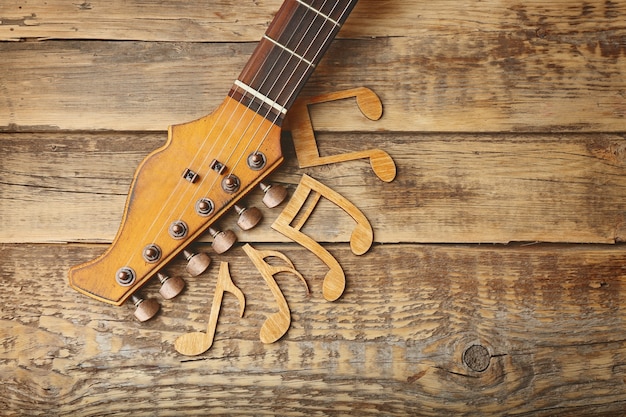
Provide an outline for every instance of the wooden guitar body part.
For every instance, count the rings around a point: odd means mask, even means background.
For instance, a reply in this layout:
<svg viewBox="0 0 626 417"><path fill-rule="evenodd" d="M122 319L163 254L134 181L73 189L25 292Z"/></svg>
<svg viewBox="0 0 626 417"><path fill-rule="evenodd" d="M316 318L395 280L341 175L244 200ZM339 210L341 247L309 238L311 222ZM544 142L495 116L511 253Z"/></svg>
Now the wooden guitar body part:
<svg viewBox="0 0 626 417"><path fill-rule="evenodd" d="M311 251L330 268L323 281L323 297L329 301L335 301L342 295L345 289L345 275L341 266L335 258L317 242L302 232L301 229L310 216L322 196L341 208L357 222L350 238L350 245L352 252L356 255L361 255L368 251L373 242L373 231L370 223L361 211L343 196L307 175L304 175L288 203L271 227ZM300 214L299 221L294 224L296 217L300 213L311 193L313 193L311 202L305 210Z"/></svg>
<svg viewBox="0 0 626 417"><path fill-rule="evenodd" d="M215 113L190 123L171 126L167 143L147 156L136 171L126 204L120 228L112 244L104 254L90 262L71 268L69 275L70 286L86 295L111 304L120 305L190 243L196 239L225 212L273 171L283 160L280 144L280 127L228 96ZM263 154L266 162L262 169L254 170L249 168L246 161L250 154L257 150ZM151 253L159 253L156 260L145 259L145 252L148 247L157 248ZM224 183L229 178L237 178L234 191L225 189Z"/></svg>
<svg viewBox="0 0 626 417"><path fill-rule="evenodd" d="M322 157L320 156L308 108L309 105L355 97L358 107L365 117L371 120L378 120L382 117L383 111L382 104L378 96L372 90L363 87L321 95L315 97L297 99L288 117L289 126L292 132L293 140L299 165L302 168L329 164L359 159L369 158L371 167L379 179L386 182L390 182L396 177L396 166L390 155L379 149L373 149L355 152Z"/></svg>
<svg viewBox="0 0 626 417"><path fill-rule="evenodd" d="M243 293L232 281L229 271L228 263L222 262L220 265L219 273L213 300L206 333L202 332L194 332L185 334L177 338L175 342L175 347L176 351L184 355L192 356L199 355L207 351L212 346L214 339L224 293L228 292L234 295L238 300L240 307L240 317L243 317L245 306L245 297Z"/></svg>
<svg viewBox="0 0 626 417"><path fill-rule="evenodd" d="M287 302L274 277L275 274L282 272L288 272L297 276L304 284L308 295L309 289L305 279L295 268L293 264L289 258L280 252L268 250L262 251L256 250L251 245L247 244L242 247L263 277L266 283L270 289L278 305L279 311L269 316L265 321L260 331L260 340L265 344L273 343L280 339L288 330L290 326L291 320L290 310ZM269 257L276 257L284 261L288 265L280 266L273 266L268 264L264 259Z"/></svg>

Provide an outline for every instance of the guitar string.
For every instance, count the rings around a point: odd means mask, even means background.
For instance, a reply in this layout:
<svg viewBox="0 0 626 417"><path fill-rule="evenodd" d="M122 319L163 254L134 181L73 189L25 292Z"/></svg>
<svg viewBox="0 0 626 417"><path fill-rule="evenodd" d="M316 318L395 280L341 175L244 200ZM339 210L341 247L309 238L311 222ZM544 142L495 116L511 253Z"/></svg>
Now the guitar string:
<svg viewBox="0 0 626 417"><path fill-rule="evenodd" d="M333 29L331 29L326 36L326 39L322 42L320 47L316 52L311 62L315 62L321 52L322 53L324 47L333 33ZM349 1L346 5L339 18L337 21L341 22L346 14L351 8L352 1ZM258 151L268 137L271 131L271 126L265 133L255 151L258 152ZM259 131L262 125L259 125L246 146L247 150ZM299 66L304 63L301 59L299 61L288 80L291 81ZM329 22L325 17L323 23L320 27L316 35L316 38L323 29L324 25L328 24ZM297 91L293 90L289 95L285 103L288 103L293 98ZM296 84L297 85L304 79L307 71L304 71ZM285 83L280 91L275 97L279 97L284 91L287 85ZM243 158L245 153L243 153L234 165L237 166ZM302 56L306 56L312 46L312 43L302 55ZM338 4L336 2L329 14L331 16ZM271 109L268 109L264 117L267 119L271 112ZM275 123L279 119L280 115L277 115L272 123ZM310 24L308 30L319 15L316 15L312 22ZM271 88L275 86L277 79L276 79ZM324 5L319 9L323 9ZM288 61L292 58L294 57L291 56ZM302 42L303 38L299 41Z"/></svg>
<svg viewBox="0 0 626 417"><path fill-rule="evenodd" d="M218 136L220 140L216 142L229 143L242 122L247 119L242 115L232 129L227 134L228 138L221 137L222 134L231 121L235 113L233 111L224 125L224 127ZM254 119L250 119L248 124L244 129L239 140L236 141L229 155L224 159L226 167L230 167L230 160L237 149L242 142L243 137L245 137L254 121ZM264 89L265 85L274 69L280 61L280 59L287 52L282 49L279 52L279 56L272 64L269 70L265 72L265 78L260 82L258 90ZM203 190L201 186L206 178L203 178L196 190L188 201L186 207L183 208L181 215L186 212L194 201L199 191ZM249 143L235 164L229 169L229 173L226 177L232 176L238 165L238 163L246 154L245 150L249 149ZM202 198L206 198L209 196L215 185L221 178L217 175L209 186L208 190ZM310 10L307 7L296 26L300 28ZM254 84L256 78L261 72L262 65L261 65L250 82L250 84ZM291 33L287 42L288 43L292 40L297 32L296 30ZM254 101L250 100L246 107L249 111ZM210 158L208 153L201 165L203 165ZM308 34L312 23L310 23L304 34ZM263 64L265 64L269 58L269 53L264 59ZM290 55L284 67L290 62L292 56ZM244 93L239 101L240 105L245 96ZM228 146L224 146L218 155L222 153ZM270 123L274 123L278 120L276 119ZM247 78L243 74L241 78ZM276 80L270 89L275 85ZM324 0L324 5L327 1L329 0ZM300 39L301 43L304 36ZM280 78L281 73L276 79ZM314 16L313 22L317 16ZM257 110L255 113L260 114ZM262 123L260 121L259 127Z"/></svg>
<svg viewBox="0 0 626 417"><path fill-rule="evenodd" d="M336 25L318 13L315 14L304 34L293 49L296 52L308 33L316 20L322 16L323 20L315 35L316 39L327 24L331 23L331 27ZM289 76L287 82L284 83L279 93L274 96L277 100L287 87L287 86L297 72L299 67L303 64L310 65L304 60L296 56L298 60L296 65ZM280 117L280 113L278 113L274 119L255 150L254 153L257 153L267 138ZM315 53L315 55L311 62L315 62L318 56L322 51L328 40L331 36L334 30L332 27L325 39L321 44L319 49ZM255 132L251 135L249 140L244 149L248 150L252 142L257 139L257 135L264 123L259 123ZM245 156L248 153L244 151L239 157L233 165L233 167L230 171L229 177ZM350 10L351 0L346 5L340 16L339 21L341 21L348 10ZM274 80L268 91L271 92L276 85L282 74L281 72ZM288 96L284 103L288 103L296 93L295 88ZM313 45L312 42L300 56L305 57ZM266 120L271 120L267 117L271 114L271 107L269 107L263 117ZM296 85L298 85L305 77L308 70L307 68L302 74ZM295 55L290 53L287 61L284 66L286 68ZM246 128L244 134L242 134L242 140L254 121L251 120ZM241 143L241 139L240 139L227 159L228 161L235 152L236 147ZM332 15L339 3L335 3L328 15ZM328 0L325 0L319 10L323 10ZM266 75L266 77L263 83L267 80L271 71L271 69ZM301 24L303 19L300 20L299 24ZM281 50L280 54L282 55L283 51ZM263 88L262 84L259 89ZM293 37L293 32L290 39ZM206 193L205 197L209 195ZM211 189L209 189L210 194Z"/></svg>
<svg viewBox="0 0 626 417"><path fill-rule="evenodd" d="M327 35L325 40L322 43L320 49L316 52L315 57L313 61L317 60L317 56L321 53L324 46L327 41L332 34L333 30L332 28ZM263 138L255 151L256 153L260 148L269 135L273 127L274 126L270 126ZM252 141L256 138L256 134L260 131L262 125L260 123L255 132L251 137L252 138L248 143L245 149L248 149ZM293 79L293 75L297 72L298 68L304 62L299 61L292 73L289 77L288 81L291 81ZM232 175L232 173L239 164L241 160L245 155L241 154L239 158L233 166L231 172L228 176ZM350 7L350 3L348 3L342 12L339 20L341 20ZM229 161L238 145L242 142L240 139L231 152L231 153L225 161ZM317 33L316 36L324 29L324 25L328 24L328 20L324 20ZM308 34L310 29L318 15L315 15L305 33ZM219 177L216 177L213 182L209 188L209 194L212 189ZM287 104L296 92L295 89L289 96L286 102ZM263 88L263 85L269 76L271 70L267 73L266 78L262 83L259 89ZM299 84L306 75L306 71L302 73L302 74L298 82ZM251 120L244 132L245 133L241 136L245 135L252 124ZM284 91L287 85L286 83L281 90L277 97L279 97ZM188 205L193 201L197 192L200 188L198 188L192 197ZM278 78L275 78L274 82L269 91L273 89L277 82ZM268 117L271 112L269 108L264 118L270 120ZM157 234L157 238L161 234L165 225L164 224ZM281 117L279 113L274 119L273 124ZM299 27L306 15L306 10L305 13L298 24ZM313 45L309 45L304 55L306 55L312 46ZM288 64L293 57L291 54L287 61ZM209 152L205 158L201 165L208 159ZM336 9L337 4L334 5L331 14ZM304 38L302 37L298 45L295 49L300 45ZM209 137L211 132L205 137L205 141ZM248 103L248 109L249 109L252 102ZM242 99L243 101L244 96L243 95L239 102L240 104ZM172 214L178 205L178 203L172 211ZM326 3L326 0L325 1L321 8L322 9ZM285 52L281 51L279 57ZM243 118L243 116L239 121L237 127ZM232 113L229 119L229 122L232 118ZM254 75L255 80L258 73ZM223 133L224 128L222 131L219 136ZM276 61L272 68L276 65ZM222 150L223 151L226 147L223 147ZM235 132L231 132L231 135ZM230 137L227 141L230 141ZM149 231L152 227L147 230ZM183 212L189 207L187 207ZM212 146L215 147L215 144ZM203 180L201 184L204 182ZM182 201L182 199L178 202Z"/></svg>
<svg viewBox="0 0 626 417"><path fill-rule="evenodd" d="M177 195L180 187L186 184L185 179L179 176L179 180L165 202L162 205L160 210L144 233L141 241L146 241L146 237L152 232L157 221L163 213L173 197ZM196 152L187 167L193 167L200 156L200 153L203 149L207 141L212 135L217 126L219 126L227 106L222 105L219 113L216 117L209 130L202 141L201 145L197 147ZM204 158L196 171L200 172L215 148L221 142L220 138L223 133L225 128L232 118L234 113L231 111L228 121L223 124L222 130L217 136L211 147L205 154ZM148 245L154 245L166 227L166 223L164 223L155 234L155 236ZM183 200L181 196L176 204L174 204L167 218L174 218L173 214ZM204 174L202 176L198 187L192 196L190 201L194 200L198 190L205 180ZM131 264L137 252L133 252L130 257L126 265ZM246 95L242 95L237 104L241 104ZM253 82L260 73L257 71L253 76ZM267 63L268 55L263 59L262 64ZM215 185L215 181L210 187L210 190ZM181 215L176 218L181 218Z"/></svg>
<svg viewBox="0 0 626 417"><path fill-rule="evenodd" d="M268 117L272 111L269 106L263 118L265 120L270 120L271 124L253 153L257 153L280 117L280 113L272 120ZM285 82L275 98L278 99L285 90L300 66L305 63L308 65L303 59L296 57L298 60L296 65L289 76L287 82ZM297 51L316 20L321 16L315 12L314 15L305 31L305 35L301 36L297 44L292 50ZM253 123L254 119L250 119L248 125L246 126L241 138L231 152L227 159L229 162L235 151L236 147L241 144L241 140L245 137ZM249 135L250 139L244 148L247 151L253 141L258 140L258 133L263 125L260 121L253 135ZM231 172L227 177L231 175L239 165L243 158L246 156L247 152L243 151L233 165ZM265 78L260 85L259 90L266 88L265 84L278 61L278 59L266 74ZM281 72L278 76L274 77L272 84L267 91L271 92L275 87L283 73ZM322 31L325 25L330 22L325 18L322 24L315 35L316 38ZM289 53L287 60L283 67L287 68L290 62L296 55ZM307 49L303 52L302 57L306 56L313 44L307 46ZM309 10L308 7L298 25L299 27ZM295 92L292 92L284 103L288 102ZM332 14L337 6L337 2L329 13ZM328 0L324 0L320 10L325 6ZM294 31L287 42L288 45L295 33ZM308 70L308 68L303 74L298 82L300 82ZM279 57L285 52L281 49ZM228 140L228 142L234 133L233 131ZM243 116L239 121L240 123L243 119ZM317 56L320 51L316 51ZM260 114L257 110L256 114ZM209 196L206 193L205 197Z"/></svg>
<svg viewBox="0 0 626 417"><path fill-rule="evenodd" d="M178 182L159 212L155 217L151 225L147 228L142 240L145 241L145 239L150 233L153 229L155 224L157 220L161 215L169 203L173 196L177 194L178 188L183 184L185 180L181 178ZM215 121L212 125L210 130L206 135L201 146L199 146L194 156L191 161L192 167L195 162L209 137L211 136L215 127L219 125L223 115L226 109L226 106L222 106L220 113L216 116ZM232 118L235 113L231 113L228 121L224 125L221 132L216 140L213 144L211 148L206 154L204 160L200 164L201 168L205 164L217 144L222 142L220 137L223 133L226 127ZM189 204L194 200L198 190L201 190L200 186L204 183L205 178L202 175L202 180L198 187L194 193L188 205L183 211L183 212L189 208ZM166 224L163 224L150 244L155 244L158 238L163 232L165 228ZM257 77L260 73L260 68L262 68L262 65L266 63L269 55L264 58L262 64L254 75L251 83L254 83ZM300 27L306 16L309 12L309 9L307 8L301 18L297 26ZM175 204L171 212L169 217L172 218L171 214L172 215L182 200L182 198ZM136 254L136 252L133 252L130 257L126 265L130 265ZM215 185L215 183L219 177L217 177L209 187L209 194ZM238 103L241 104L246 96L243 94ZM260 89L267 79L272 70L270 70L266 76L266 79L262 83ZM252 103L251 100L247 107L249 110ZM284 52L281 49L279 57L280 58ZM291 34L289 41L293 38L294 34ZM274 63L271 69L274 68L277 62ZM250 67L247 71L245 74L246 76L250 70ZM249 127L251 125L247 125L246 132ZM274 121L274 124L278 119L277 117ZM240 77L244 79L244 74ZM238 123L240 123L242 118L241 117ZM226 147L223 147L221 153ZM234 165L231 171L235 169ZM269 134L269 130L266 135ZM231 153L228 159L230 159ZM325 4L327 0L323 3Z"/></svg>
<svg viewBox="0 0 626 417"><path fill-rule="evenodd" d="M265 77L259 86L259 90L266 88L266 84L272 71L276 66L281 58L286 53L282 48L279 52L279 59L273 62L272 66L268 72L267 70ZM292 49L297 50L303 41L306 35L310 33L310 29L315 21L319 16L316 12L314 16L305 31L305 34L300 39L297 45ZM227 176L231 176L233 171L235 171L241 161L246 155L247 152L243 152L232 166L232 168ZM257 138L256 135L263 124L260 122L255 132L244 149L246 150L250 148L250 144ZM240 124L245 118L241 117L236 124L234 129L232 129L229 136L225 142L229 142ZM231 152L226 159L229 163L238 146L241 144L241 139L236 143ZM183 211L183 213L187 210L192 203L201 187L199 187L194 193ZM220 178L216 177L208 189L208 191L204 196L204 198L208 197L216 183ZM246 136L254 121L250 119L248 124L245 128L242 134L242 138ZM269 108L263 118L274 124L278 121L280 114L272 121L267 117L271 112ZM270 126L258 147L256 148L255 153L261 147L263 142L272 130L273 126ZM293 75L297 72L298 68L303 62L300 60L292 72L289 76L289 81L293 79ZM308 7L296 26L300 28L302 23L309 12ZM268 91L271 91L275 86L282 73L277 77L275 77L273 82ZM284 65L285 68L295 56L289 53L287 61ZM324 25L328 23L325 19L323 25L319 28L315 36L316 38L323 29ZM290 36L287 42L287 44L292 40L296 32L295 30ZM287 86L286 83L276 97L279 97ZM305 56L308 52L312 45L309 45L304 53ZM324 0L321 9L325 6L328 0ZM247 109L252 105L252 101L248 104ZM333 12L337 5L335 4L331 12ZM316 56L318 55L320 51L316 51ZM258 75L258 71L254 76ZM258 111L256 114L260 114ZM327 37L325 41L329 38Z"/></svg>
<svg viewBox="0 0 626 417"><path fill-rule="evenodd" d="M331 36L334 29L331 29L327 35L325 40L322 42L320 48L316 52L312 60L313 63L316 60ZM337 21L341 22L346 12L350 9L351 1L349 1ZM260 148L268 137L270 130L268 130L254 152L258 152ZM306 75L306 71L302 73L296 85L300 84L303 79ZM324 17L324 22L318 31L317 35L322 31L322 27L329 22ZM337 2L328 14L328 16L332 15L338 5ZM297 92L293 91L285 102L289 102ZM308 53L312 45L309 45L303 55L304 57ZM261 126L259 126L253 135L253 138L257 134ZM284 92L285 87L284 85L278 96ZM269 109L265 116L266 119L270 113ZM273 122L274 123L279 119L276 117ZM297 71L293 70L292 76ZM241 160L241 156L237 163L238 164ZM253 142L249 141L248 146ZM330 22L332 26L335 23ZM302 64L302 60L298 65Z"/></svg>

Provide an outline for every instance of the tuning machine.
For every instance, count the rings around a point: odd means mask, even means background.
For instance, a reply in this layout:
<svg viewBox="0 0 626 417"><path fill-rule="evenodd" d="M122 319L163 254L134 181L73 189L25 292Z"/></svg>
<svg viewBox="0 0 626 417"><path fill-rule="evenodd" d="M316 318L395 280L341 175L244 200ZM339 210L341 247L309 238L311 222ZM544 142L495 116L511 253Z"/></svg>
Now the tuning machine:
<svg viewBox="0 0 626 417"><path fill-rule="evenodd" d="M247 231L253 228L262 220L263 216L261 212L258 208L254 207L250 207L248 208L237 205L233 205L235 210L239 216L237 223L241 230Z"/></svg>
<svg viewBox="0 0 626 417"><path fill-rule="evenodd" d="M287 196L287 192L286 188L281 185L275 184L268 184L260 183L260 187L264 193L263 202L268 208L274 208L281 204L285 200Z"/></svg>
<svg viewBox="0 0 626 417"><path fill-rule="evenodd" d="M180 294L183 290L185 286L185 282L182 278L178 277L170 277L164 274L159 272L157 276L161 284L159 291L160 294L164 299L169 300L174 298Z"/></svg>
<svg viewBox="0 0 626 417"><path fill-rule="evenodd" d="M158 313L160 309L160 304L156 300L152 298L148 298L144 299L136 295L132 295L131 300L135 307L134 315L138 321L143 322L147 321L154 317Z"/></svg>
<svg viewBox="0 0 626 417"><path fill-rule="evenodd" d="M187 261L186 271L193 277L197 276L203 273L210 265L211 259L207 253L203 252L195 253L185 250L184 249L183 255Z"/></svg>
<svg viewBox="0 0 626 417"><path fill-rule="evenodd" d="M209 232L213 239L212 248L217 254L221 254L227 251L236 243L237 237L234 232L230 230L222 231L209 227Z"/></svg>

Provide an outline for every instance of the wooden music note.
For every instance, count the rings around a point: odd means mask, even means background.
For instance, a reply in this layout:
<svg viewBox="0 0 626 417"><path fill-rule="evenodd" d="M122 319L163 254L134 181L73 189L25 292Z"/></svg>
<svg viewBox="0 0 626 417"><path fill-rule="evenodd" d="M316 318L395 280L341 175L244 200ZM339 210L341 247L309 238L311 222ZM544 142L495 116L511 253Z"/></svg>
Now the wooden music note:
<svg viewBox="0 0 626 417"><path fill-rule="evenodd" d="M211 347L213 343L224 292L228 292L234 295L238 299L240 307L240 317L243 317L245 306L245 297L243 293L232 281L229 271L228 262L221 262L215 291L206 333L202 332L193 332L185 334L177 338L175 342L175 349L180 353L184 355L193 356L201 354L205 352Z"/></svg>
<svg viewBox="0 0 626 417"><path fill-rule="evenodd" d="M293 140L300 168L310 167L359 159L369 158L371 167L376 175L385 182L390 182L396 177L396 167L392 158L385 152L379 149L374 149L321 157L318 149L308 108L309 105L355 97L357 105L364 116L371 120L378 120L382 115L382 104L378 96L370 89L363 87L331 93L309 98L300 99L296 101L289 115L289 125L292 132Z"/></svg>
<svg viewBox="0 0 626 417"><path fill-rule="evenodd" d="M359 209L343 196L309 176L304 174L292 197L287 205L275 221L271 227L296 242L305 247L321 259L330 269L324 278L323 287L323 297L329 301L335 301L343 294L345 287L345 275L341 266L335 258L317 242L303 233L301 229L310 216L322 196L341 208L356 221L356 226L350 237L350 245L352 252L356 255L362 255L371 247L373 240L373 230L368 220ZM314 192L311 202L300 216L299 221L292 225L294 221L312 192Z"/></svg>
<svg viewBox="0 0 626 417"><path fill-rule="evenodd" d="M260 331L260 340L264 343L273 343L280 339L287 331L291 322L291 317L289 308L286 300L283 294L275 280L274 275L281 272L288 272L292 273L302 280L305 286L308 294L309 292L308 286L303 276L297 271L289 258L280 252L268 250L262 251L257 250L248 244L242 247L250 259L255 265L263 277L271 291L278 305L279 311L269 316L265 321ZM264 259L270 257L276 257L288 264L285 266L273 266L268 264Z"/></svg>

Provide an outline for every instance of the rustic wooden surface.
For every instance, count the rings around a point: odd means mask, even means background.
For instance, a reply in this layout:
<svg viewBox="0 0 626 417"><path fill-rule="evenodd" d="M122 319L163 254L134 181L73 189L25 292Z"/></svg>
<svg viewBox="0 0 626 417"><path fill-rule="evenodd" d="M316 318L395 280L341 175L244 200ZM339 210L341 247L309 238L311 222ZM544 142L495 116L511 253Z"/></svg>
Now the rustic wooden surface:
<svg viewBox="0 0 626 417"><path fill-rule="evenodd" d="M380 95L386 111L380 121L365 120L351 100L315 105L311 110L322 156L373 148L385 149L397 161L398 177L389 185L376 178L365 160L299 170L289 133L284 134L285 164L273 178L293 191L305 172L348 198L369 218L374 230L375 246L364 256L353 256L347 243L354 223L338 208L323 200L303 229L336 257L345 270L347 283L344 295L332 304L322 298L322 280L328 269L317 257L268 227L281 211L264 209L262 226L238 236L260 250L277 250L287 255L309 283L310 296L294 276L276 276L291 310L291 328L277 344L263 344L258 335L266 318L277 310L270 290L240 247L215 259L208 272L189 281L181 297L164 303L155 320L142 324L133 321L131 306L110 307L68 289L67 269L100 254L115 235L134 168L142 158L165 141L167 125L189 121L210 112L224 96L282 1L108 1L12 0L0 2L0 278L0 415L90 416L103 415L425 415L621 415L626 408L626 251L626 137L626 1L473 0L468 2L401 0L390 2L362 0L304 91L313 95L366 85ZM246 295L246 313L240 318L236 298L226 293L212 348L198 357L183 357L173 349L176 338L191 331L206 331L220 261L229 261L233 281ZM165 268L170 275L184 272L181 260ZM150 283L143 293L156 296L158 284ZM246 200L258 203L260 192Z"/></svg>

